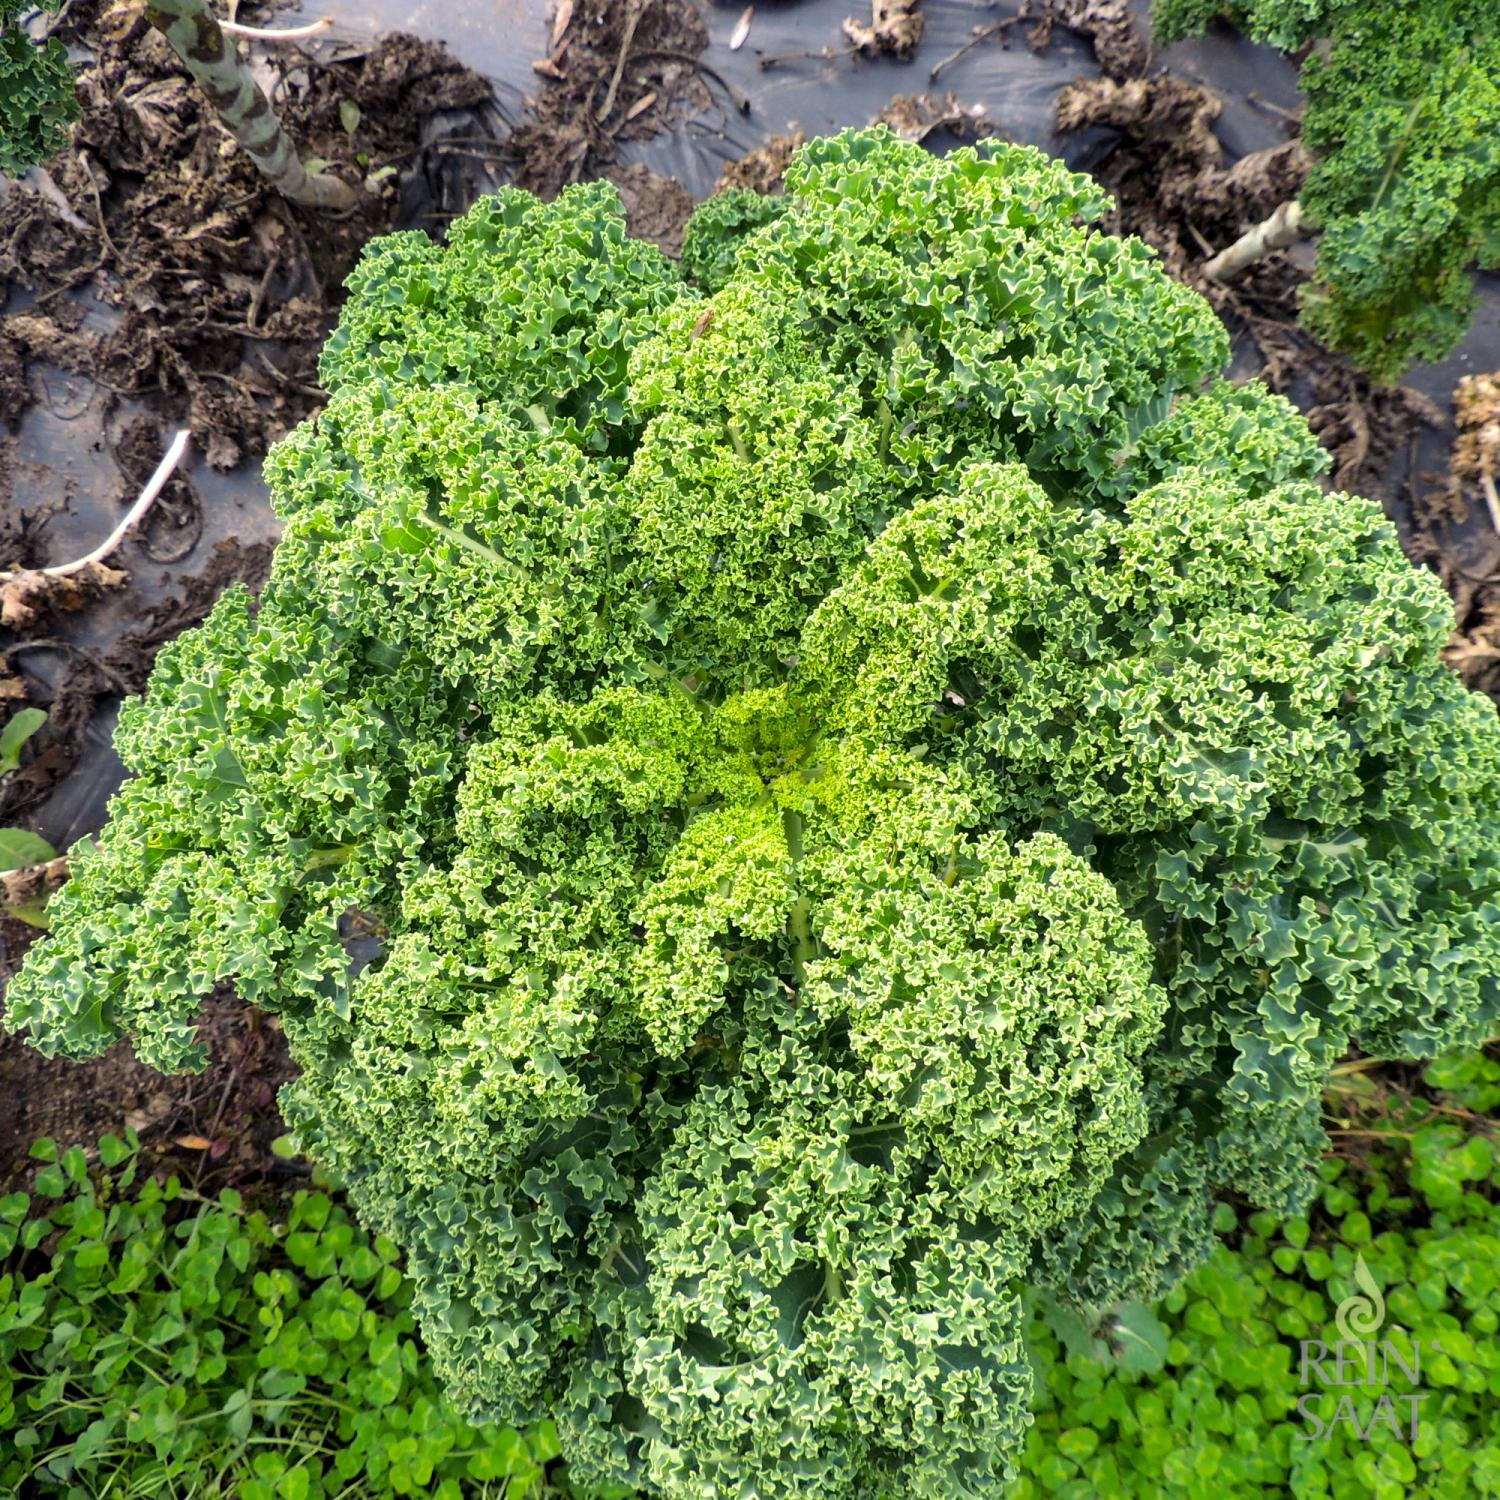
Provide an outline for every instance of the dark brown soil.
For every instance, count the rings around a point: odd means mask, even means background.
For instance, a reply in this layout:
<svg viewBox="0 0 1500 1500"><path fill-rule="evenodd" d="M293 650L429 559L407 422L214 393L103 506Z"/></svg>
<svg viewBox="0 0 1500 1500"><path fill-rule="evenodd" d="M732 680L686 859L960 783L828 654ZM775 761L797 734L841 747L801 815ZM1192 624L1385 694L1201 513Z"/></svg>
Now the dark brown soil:
<svg viewBox="0 0 1500 1500"><path fill-rule="evenodd" d="M705 80L718 78L699 58L708 36L694 0L560 0L554 10L550 54L533 65L543 82L528 119L512 133L508 146L518 162L517 183L544 198L552 198L568 183L601 176L600 169L614 161L617 142L645 139L672 122L706 111L714 99Z"/></svg>
<svg viewBox="0 0 1500 1500"><path fill-rule="evenodd" d="M46 360L120 394L144 398L154 411L188 425L212 466L226 469L257 455L319 404L316 357L336 315L344 279L366 240L392 226L398 206L397 184L390 173L373 185L356 213L342 221L310 214L282 200L236 147L161 37L137 15L101 0L74 0L56 24L55 35L92 55L77 78L83 116L74 128L72 149L50 162L35 186L17 187L0 200L0 279L34 294L0 317L0 422L13 427L35 396L27 365ZM398 34L347 60L323 63L283 52L273 98L303 155L322 157L338 175L360 182L382 162L409 164L423 150L425 122L437 111L473 106L489 97L489 84L434 45ZM72 297L86 288L109 312L83 327L83 307ZM352 106L359 112L352 132L344 128Z"/></svg>
<svg viewBox="0 0 1500 1500"><path fill-rule="evenodd" d="M625 211L628 233L635 238L650 241L675 258L680 255L685 227L695 205L693 198L675 179L663 177L638 163L611 166L603 175L618 188Z"/></svg>
<svg viewBox="0 0 1500 1500"><path fill-rule="evenodd" d="M32 1142L49 1136L65 1149L76 1145L92 1152L100 1136L136 1129L150 1160L170 1158L176 1171L223 1186L258 1179L286 1170L270 1153L271 1142L284 1131L275 1102L278 1087L295 1074L277 1021L226 995L216 995L205 1004L199 1033L210 1050L210 1063L201 1074L163 1076L137 1062L124 1042L101 1057L87 1062L43 1058L19 1037L0 1032L0 1196L27 1183L34 1165L28 1155ZM0 977L13 973L33 935L31 930L0 916Z"/></svg>

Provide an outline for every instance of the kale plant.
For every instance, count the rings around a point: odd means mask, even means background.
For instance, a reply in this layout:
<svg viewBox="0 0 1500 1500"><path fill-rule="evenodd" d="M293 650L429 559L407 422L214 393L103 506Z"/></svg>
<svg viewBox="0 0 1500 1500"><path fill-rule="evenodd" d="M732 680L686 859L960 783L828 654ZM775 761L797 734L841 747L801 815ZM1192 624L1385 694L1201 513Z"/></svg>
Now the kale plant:
<svg viewBox="0 0 1500 1500"><path fill-rule="evenodd" d="M281 1097L298 1138L344 1181L365 1223L406 1248L422 1328L448 1389L474 1414L519 1424L554 1416L575 1481L692 1500L987 1496L1012 1467L1030 1412L1022 1294L1033 1287L1091 1309L1160 1292L1208 1253L1215 1188L1291 1213L1318 1185L1320 1087L1347 1046L1417 1057L1489 1034L1499 1014L1500 742L1495 710L1438 663L1452 611L1436 580L1411 568L1377 506L1320 488L1321 453L1295 408L1258 385L1225 384L1226 334L1204 300L1166 277L1145 245L1087 228L1109 206L1093 184L1029 149L991 143L942 159L878 130L805 146L773 214L709 211L688 239L704 288L626 234L614 188L588 183L545 205L514 189L478 203L442 246L405 232L370 247L322 363L331 401L267 461L285 533L260 604L239 589L161 655L148 695L123 708L117 744L130 770L98 853L86 849L9 997L9 1021L48 1053L96 1054L123 1032L156 1068L195 1066L198 997L221 980L280 1016L302 1075ZM381 952L360 968L340 939L375 928Z"/></svg>
<svg viewBox="0 0 1500 1500"><path fill-rule="evenodd" d="M1322 41L1303 61L1299 80L1307 101L1303 138L1317 161L1298 200L1299 216L1320 229L1314 282L1303 294L1303 319L1320 338L1349 354L1379 379L1394 380L1412 360L1442 359L1467 331L1476 304L1470 266L1500 270L1500 32L1493 0L1155 0L1152 21L1162 41L1201 31L1223 14L1256 39L1292 52Z"/></svg>

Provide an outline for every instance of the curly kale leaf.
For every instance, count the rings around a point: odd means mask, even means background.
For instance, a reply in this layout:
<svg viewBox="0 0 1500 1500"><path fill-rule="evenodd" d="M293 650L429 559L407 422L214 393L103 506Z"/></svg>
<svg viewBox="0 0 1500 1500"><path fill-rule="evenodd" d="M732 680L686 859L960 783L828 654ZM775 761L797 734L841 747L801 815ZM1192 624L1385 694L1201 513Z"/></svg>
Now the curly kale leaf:
<svg viewBox="0 0 1500 1500"><path fill-rule="evenodd" d="M1163 41L1201 31L1222 13L1256 39L1291 51L1323 40L1302 65L1300 82L1307 99L1303 138L1317 160L1298 201L1319 228L1315 280L1303 293L1303 320L1327 343L1346 352L1379 379L1395 380L1412 361L1440 359L1459 343L1476 307L1471 268L1500 268L1500 33L1487 0L1156 0L1152 18Z"/></svg>
<svg viewBox="0 0 1500 1500"><path fill-rule="evenodd" d="M66 142L66 126L79 115L72 71L64 44L52 38L39 46L26 31L21 19L38 7L29 0L0 0L0 171L17 175L59 151ZM61 0L41 0L41 10L56 10Z"/></svg>
<svg viewBox="0 0 1500 1500"><path fill-rule="evenodd" d="M684 238L681 261L684 272L703 289L710 292L718 291L729 280L740 244L751 231L774 220L786 207L781 197L764 195L749 188L731 188L717 194L700 205L689 222Z"/></svg>
<svg viewBox="0 0 1500 1500"><path fill-rule="evenodd" d="M613 189L591 184L544 206L512 189L476 207L443 247L400 234L370 248L324 362L331 402L267 461L285 535L259 605L237 591L161 655L147 696L125 706L117 743L132 775L10 991L8 1021L48 1052L88 1056L123 1034L157 1067L194 1065L197 999L222 979L279 1015L301 1073L281 1102L301 1140L344 1182L365 1221L406 1248L426 1339L449 1390L472 1410L515 1422L555 1418L574 1479L682 1500L955 1500L994 1492L1010 1471L1030 1413L1023 1292L1097 1308L1161 1291L1205 1254L1215 1189L1293 1209L1315 1185L1322 1083L1347 1046L1418 1057L1489 1034L1500 1017L1500 725L1438 660L1451 612L1439 584L1410 568L1377 506L1321 490L1322 454L1296 411L1258 385L1228 386L1223 327L1140 246L1087 227L1107 207L1090 183L1028 149L991 143L940 160L879 130L811 143L792 164L777 212L739 229L702 290L625 232ZM379 956L357 966L340 939L354 919L383 933Z"/></svg>

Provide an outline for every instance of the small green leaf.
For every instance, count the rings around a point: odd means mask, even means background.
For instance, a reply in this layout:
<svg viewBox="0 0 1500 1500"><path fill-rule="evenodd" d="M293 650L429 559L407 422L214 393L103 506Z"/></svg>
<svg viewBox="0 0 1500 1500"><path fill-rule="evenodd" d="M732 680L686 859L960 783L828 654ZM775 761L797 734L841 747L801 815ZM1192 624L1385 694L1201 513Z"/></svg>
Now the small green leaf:
<svg viewBox="0 0 1500 1500"><path fill-rule="evenodd" d="M249 1390L241 1388L233 1392L223 1406L222 1413L227 1419L226 1424L231 1435L238 1441L242 1442L249 1436L254 1418L254 1410L251 1404L251 1394Z"/></svg>
<svg viewBox="0 0 1500 1500"><path fill-rule="evenodd" d="M101 1162L107 1167L113 1168L129 1158L132 1153L132 1147L117 1136L109 1134L100 1138L98 1145Z"/></svg>
<svg viewBox="0 0 1500 1500"><path fill-rule="evenodd" d="M1165 1365L1169 1340L1167 1330L1151 1308L1139 1302L1130 1301L1121 1304L1114 1312L1108 1326L1108 1337L1121 1369L1135 1373L1154 1373Z"/></svg>
<svg viewBox="0 0 1500 1500"><path fill-rule="evenodd" d="M67 1189L67 1183L62 1169L55 1164L38 1171L35 1181L35 1188L38 1194L48 1197L57 1198L63 1196Z"/></svg>
<svg viewBox="0 0 1500 1500"><path fill-rule="evenodd" d="M42 710L31 706L15 712L0 731L0 775L16 770L19 766L21 751L28 739L37 732L46 721L48 715Z"/></svg>
<svg viewBox="0 0 1500 1500"><path fill-rule="evenodd" d="M1074 1428L1060 1434L1057 1440L1058 1451L1075 1462L1081 1463L1088 1459L1099 1447L1099 1434L1089 1428Z"/></svg>
<svg viewBox="0 0 1500 1500"><path fill-rule="evenodd" d="M57 851L45 840L25 829L10 827L0 828L0 872L9 871L48 861L56 857Z"/></svg>
<svg viewBox="0 0 1500 1500"><path fill-rule="evenodd" d="M310 1479L307 1468L301 1465L284 1473L278 1484L277 1493L281 1500L305 1500L309 1493Z"/></svg>
<svg viewBox="0 0 1500 1500"><path fill-rule="evenodd" d="M27 925L45 931L51 926L43 903L37 899L6 907L6 914Z"/></svg>

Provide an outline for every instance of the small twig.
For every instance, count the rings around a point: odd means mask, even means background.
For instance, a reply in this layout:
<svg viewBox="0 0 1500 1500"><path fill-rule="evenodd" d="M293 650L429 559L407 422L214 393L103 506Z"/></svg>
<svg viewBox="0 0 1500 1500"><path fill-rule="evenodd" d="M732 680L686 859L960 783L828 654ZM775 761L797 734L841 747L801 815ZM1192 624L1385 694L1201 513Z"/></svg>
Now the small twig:
<svg viewBox="0 0 1500 1500"><path fill-rule="evenodd" d="M206 1133L209 1139L213 1140L216 1136L231 1092L238 1078L240 1065L237 1059L231 1068L229 1076L221 1093L212 1123Z"/></svg>
<svg viewBox="0 0 1500 1500"><path fill-rule="evenodd" d="M644 4L638 0L632 7L626 23L614 69L604 101L595 114L595 120L602 123L612 111L637 27L644 12Z"/></svg>
<svg viewBox="0 0 1500 1500"><path fill-rule="evenodd" d="M140 495L105 541L87 555L67 563L37 570L44 577L66 577L84 570L108 556L120 543L128 532L145 514L158 497L186 452L191 439L190 430L179 431ZM14 571L0 572L0 581L18 576Z"/></svg>
<svg viewBox="0 0 1500 1500"><path fill-rule="evenodd" d="M1001 34L1006 30L1022 21L1036 18L1017 15L1001 19L976 29L970 39L956 50L933 65L929 72L929 82L935 82L943 71L960 60L977 47Z"/></svg>
<svg viewBox="0 0 1500 1500"><path fill-rule="evenodd" d="M662 58L681 61L691 66L697 71L718 83L741 114L748 115L752 112L752 101L738 90L717 70L693 54L679 49L654 48L641 50L633 55L637 61L649 58Z"/></svg>
<svg viewBox="0 0 1500 1500"><path fill-rule="evenodd" d="M333 15L325 15L312 22L302 26L284 29L268 29L244 25L230 21L220 21L220 30L231 35L275 43L298 41L330 29L335 23Z"/></svg>
<svg viewBox="0 0 1500 1500"><path fill-rule="evenodd" d="M470 159L483 162L505 161L512 159L514 152L506 146L497 143L486 149L472 146L450 146L439 138L417 149L430 153L436 157L450 157ZM631 109L642 113L644 108L638 101ZM650 102L655 102L655 92L643 97ZM627 120L632 117L627 113Z"/></svg>
<svg viewBox="0 0 1500 1500"><path fill-rule="evenodd" d="M281 262L279 250L271 255L264 273L253 296L244 321L248 330L254 331L256 322L268 291L270 283Z"/></svg>
<svg viewBox="0 0 1500 1500"><path fill-rule="evenodd" d="M1331 1070L1330 1077L1336 1077L1365 1072L1382 1066L1385 1060L1377 1057L1362 1057L1335 1065Z"/></svg>
<svg viewBox="0 0 1500 1500"><path fill-rule="evenodd" d="M292 343L323 342L328 335L322 332L302 334L269 332L265 330L258 330L247 325L233 324L205 319L198 327L265 342L287 344ZM217 372L204 372L205 378Z"/></svg>
<svg viewBox="0 0 1500 1500"><path fill-rule="evenodd" d="M1300 125L1302 124L1303 116L1299 111L1289 110L1265 98L1255 91L1249 91L1246 96L1247 102L1260 109Z"/></svg>
<svg viewBox="0 0 1500 1500"><path fill-rule="evenodd" d="M761 71L768 72L777 67L788 63L802 61L813 61L834 62L842 58L855 55L857 49L851 46L837 48L827 46L816 51L806 49L780 54L762 54L758 56L758 65Z"/></svg>
<svg viewBox="0 0 1500 1500"><path fill-rule="evenodd" d="M319 388L296 381L275 366L261 349L256 347L251 352L267 373L280 385L316 399L325 399L327 393ZM456 213L451 217L459 217Z"/></svg>
<svg viewBox="0 0 1500 1500"><path fill-rule="evenodd" d="M104 267L105 257L101 254L92 264L84 268L76 275L41 293L36 297L34 306L43 306L54 298L69 293L86 284Z"/></svg>
<svg viewBox="0 0 1500 1500"><path fill-rule="evenodd" d="M1425 1108L1435 1112L1474 1122L1481 1128L1487 1130L1496 1128L1496 1121L1481 1113L1455 1106L1446 1105L1430 1099L1423 1099L1419 1101Z"/></svg>
<svg viewBox="0 0 1500 1500"><path fill-rule="evenodd" d="M1190 219L1184 219L1186 227L1196 243L1201 254L1206 258L1212 258L1216 252L1213 246L1198 229Z"/></svg>
<svg viewBox="0 0 1500 1500"><path fill-rule="evenodd" d="M1489 454L1481 454L1479 475L1492 525L1497 533L1500 534L1500 499L1490 465Z"/></svg>
<svg viewBox="0 0 1500 1500"><path fill-rule="evenodd" d="M370 170L378 170L399 165L426 152L441 154L459 154L443 149L450 147L465 147L488 148L488 153L496 159L503 159L513 155L513 150L504 142L492 137L454 135L436 137L430 141L418 144L394 156L370 163Z"/></svg>

